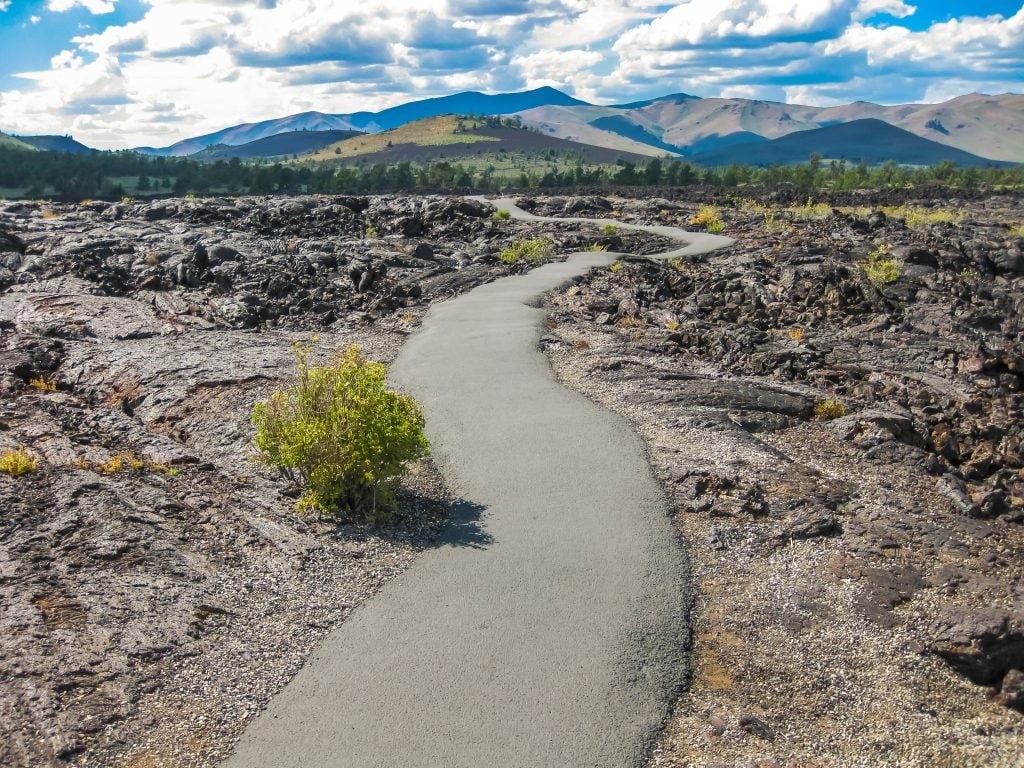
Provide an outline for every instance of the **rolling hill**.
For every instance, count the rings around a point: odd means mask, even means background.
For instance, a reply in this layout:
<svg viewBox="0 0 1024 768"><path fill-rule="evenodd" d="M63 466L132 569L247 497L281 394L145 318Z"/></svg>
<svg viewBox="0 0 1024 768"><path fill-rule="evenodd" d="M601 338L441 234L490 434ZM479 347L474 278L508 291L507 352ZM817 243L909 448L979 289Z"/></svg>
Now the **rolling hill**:
<svg viewBox="0 0 1024 768"><path fill-rule="evenodd" d="M520 127L489 125L485 122L452 115L443 115L421 119L387 131L354 137L304 156L299 160L320 161L336 161L340 164L393 164L403 162L422 164L442 160L457 161L469 159L476 161L503 153L509 155L540 155L553 153L566 157L571 156L585 163L598 164L612 164L619 161L646 162L649 156L603 147L593 146L556 138Z"/></svg>
<svg viewBox="0 0 1024 768"><path fill-rule="evenodd" d="M788 134L866 119L880 120L934 142L987 158L1024 163L1024 96L1013 94L993 96L972 93L943 103L885 106L863 102L826 108L744 99L700 98L680 94L621 106L603 107L573 105L554 107L545 105L517 113L524 123L553 136L597 144L622 147L624 141L637 142L659 150L670 147L687 157L730 147L780 138Z"/></svg>
<svg viewBox="0 0 1024 768"><path fill-rule="evenodd" d="M230 127L216 132L184 140L165 148L139 147L135 151L150 155L189 156L216 144L236 146L283 133L301 131L346 130L372 133L397 127L406 123L433 116L453 113L464 114L507 114L549 104L576 106L586 104L551 87L542 88L516 93L490 95L477 92L462 92L447 96L411 102L377 112L360 112L349 114L327 114L319 112L306 112L276 119Z"/></svg>
<svg viewBox="0 0 1024 768"><path fill-rule="evenodd" d="M877 119L860 119L827 127L795 132L773 140L742 144L695 155L690 158L693 162L708 166L720 166L735 163L759 166L807 162L811 153L816 152L826 159L846 160L852 163L864 162L870 165L876 165L890 160L909 165L932 165L951 160L961 166L986 166L1003 164L926 139Z"/></svg>
<svg viewBox="0 0 1024 768"><path fill-rule="evenodd" d="M235 158L243 159L283 157L295 155L303 155L351 138L364 135L360 132L348 130L302 130L279 134L237 146L232 146L221 144L209 147L191 156L192 159L210 162Z"/></svg>
<svg viewBox="0 0 1024 768"><path fill-rule="evenodd" d="M19 139L4 133L0 132L0 148L11 149L16 149L28 151L37 151L36 148Z"/></svg>
<svg viewBox="0 0 1024 768"><path fill-rule="evenodd" d="M40 150L58 152L69 154L90 154L97 151L75 140L71 136L55 135L37 135L35 136L17 136L19 140Z"/></svg>

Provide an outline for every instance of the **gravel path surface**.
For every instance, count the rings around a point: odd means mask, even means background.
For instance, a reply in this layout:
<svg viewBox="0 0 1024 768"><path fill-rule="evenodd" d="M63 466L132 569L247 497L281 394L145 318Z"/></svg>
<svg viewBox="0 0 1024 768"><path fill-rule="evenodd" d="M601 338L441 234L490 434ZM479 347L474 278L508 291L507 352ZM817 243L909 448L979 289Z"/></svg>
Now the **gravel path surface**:
<svg viewBox="0 0 1024 768"><path fill-rule="evenodd" d="M492 766L641 766L684 680L689 596L685 581L686 563L676 543L661 489L651 473L641 443L624 420L558 385L537 345L543 322L542 294L616 257L608 253L579 253L521 276L503 279L431 309L420 332L410 339L392 370L393 379L422 402L435 455L452 489L465 500L454 512L444 546L427 553L327 638L313 658L248 730L227 766ZM689 243L658 258L700 253L728 243L729 239L688 233L668 227L634 227ZM522 220L536 220L505 199L492 203Z"/></svg>

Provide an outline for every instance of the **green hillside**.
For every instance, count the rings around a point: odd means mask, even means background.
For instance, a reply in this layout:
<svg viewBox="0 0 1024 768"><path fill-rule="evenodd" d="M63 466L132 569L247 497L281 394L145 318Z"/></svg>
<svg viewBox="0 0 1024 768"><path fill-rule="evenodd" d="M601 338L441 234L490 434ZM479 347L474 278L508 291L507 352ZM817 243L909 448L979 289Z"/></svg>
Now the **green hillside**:
<svg viewBox="0 0 1024 768"><path fill-rule="evenodd" d="M16 138L0 132L0 147L11 149L18 149L28 151L38 151L36 148Z"/></svg>

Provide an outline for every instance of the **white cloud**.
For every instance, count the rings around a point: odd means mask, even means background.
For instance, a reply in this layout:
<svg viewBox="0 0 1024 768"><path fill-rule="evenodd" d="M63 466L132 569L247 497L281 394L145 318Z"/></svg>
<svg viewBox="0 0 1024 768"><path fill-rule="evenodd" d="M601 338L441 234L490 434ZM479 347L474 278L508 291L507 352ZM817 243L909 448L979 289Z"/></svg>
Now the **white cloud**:
<svg viewBox="0 0 1024 768"><path fill-rule="evenodd" d="M528 89L547 85L554 86L564 86L574 80L577 74L600 63L604 57L600 52L581 50L560 51L556 50L545 50L525 56L513 58L512 65L520 69Z"/></svg>
<svg viewBox="0 0 1024 768"><path fill-rule="evenodd" d="M891 103L947 93L952 83L965 90L1018 90L1024 63L1024 9L1012 18L963 18L914 32L899 23L917 8L904 0L576 0L145 0L140 20L79 33L46 71L23 73L25 87L0 93L0 129L31 133L68 132L99 147L160 144L232 125L311 109L332 112L378 109L409 100L463 90L510 90L554 84L588 100L624 101L681 91L709 96L783 98L815 104L829 104L861 98ZM46 0L51 11L83 7L97 14L113 9L117 0Z"/></svg>
<svg viewBox="0 0 1024 768"><path fill-rule="evenodd" d="M47 9L51 11L60 13L68 11L77 6L81 6L96 15L106 14L114 11L117 0L48 0L47 5Z"/></svg>
<svg viewBox="0 0 1024 768"><path fill-rule="evenodd" d="M917 7L906 3L901 0L861 0L853 15L854 20L861 21L882 13L897 18L906 18L916 13Z"/></svg>
<svg viewBox="0 0 1024 768"><path fill-rule="evenodd" d="M617 42L615 48L622 53L634 47L643 50L664 50L723 45L734 42L750 44L758 40L819 39L841 30L849 20L857 2L852 0L685 0L654 20L626 32Z"/></svg>
<svg viewBox="0 0 1024 768"><path fill-rule="evenodd" d="M30 23L34 25L38 24L41 20L41 16L34 15L30 17Z"/></svg>
<svg viewBox="0 0 1024 768"><path fill-rule="evenodd" d="M13 0L0 0L0 12L6 12L10 7Z"/></svg>

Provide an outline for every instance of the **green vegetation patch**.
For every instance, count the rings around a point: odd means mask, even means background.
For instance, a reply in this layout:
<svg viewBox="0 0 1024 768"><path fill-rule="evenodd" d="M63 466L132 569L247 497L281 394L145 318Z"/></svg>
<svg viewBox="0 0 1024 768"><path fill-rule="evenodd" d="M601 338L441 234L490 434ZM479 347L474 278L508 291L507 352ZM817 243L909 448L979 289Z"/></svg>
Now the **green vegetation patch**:
<svg viewBox="0 0 1024 768"><path fill-rule="evenodd" d="M901 268L898 262L885 258L890 249L888 245L882 245L869 253L867 262L863 264L864 271L870 282L877 287L896 282L901 274Z"/></svg>
<svg viewBox="0 0 1024 768"><path fill-rule="evenodd" d="M355 344L323 366L312 366L307 362L309 348L295 345L298 379L294 386L274 393L267 401L257 403L252 414L259 461L281 469L289 478L301 481L305 490L297 504L297 510L378 522L388 519L396 507L394 484L411 463L429 454L429 444L423 432L424 420L419 406L412 398L385 388L386 365L364 359Z"/></svg>
<svg viewBox="0 0 1024 768"><path fill-rule="evenodd" d="M552 241L546 238L531 238L533 239L517 240L501 251L500 256L501 261L507 264L514 264L520 262L526 262L532 264L541 264L550 260L554 254L554 245Z"/></svg>

